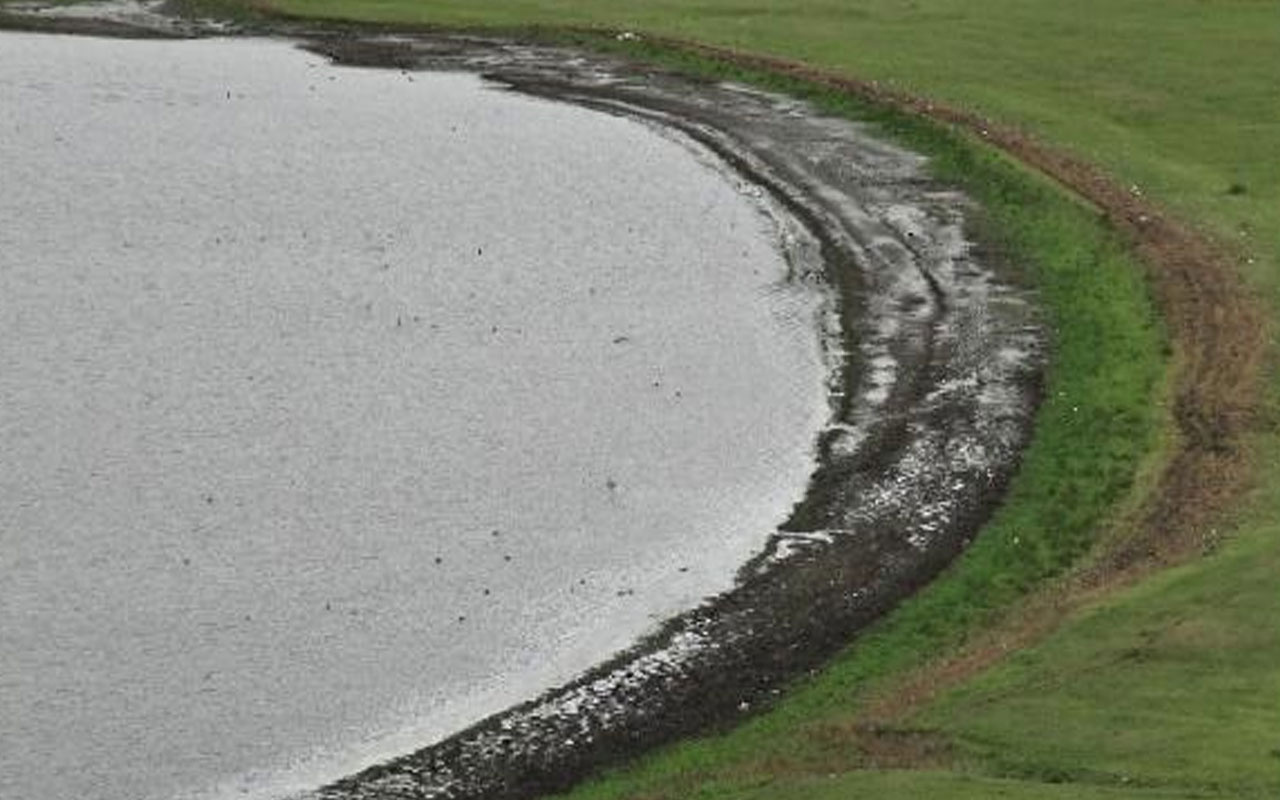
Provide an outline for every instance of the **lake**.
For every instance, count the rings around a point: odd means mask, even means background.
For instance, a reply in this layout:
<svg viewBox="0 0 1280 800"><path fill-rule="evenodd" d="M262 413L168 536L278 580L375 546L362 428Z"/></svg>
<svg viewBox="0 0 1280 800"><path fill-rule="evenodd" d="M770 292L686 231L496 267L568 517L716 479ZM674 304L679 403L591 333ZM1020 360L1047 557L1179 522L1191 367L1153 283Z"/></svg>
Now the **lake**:
<svg viewBox="0 0 1280 800"><path fill-rule="evenodd" d="M778 212L700 146L664 128L502 89L471 74L340 68L282 41L141 42L0 33L0 530L0 795L48 800L261 796L307 788L434 739L573 677L705 597L725 590L801 498L814 465L814 439L830 414L818 318L828 300L822 287L793 283L779 240Z"/></svg>

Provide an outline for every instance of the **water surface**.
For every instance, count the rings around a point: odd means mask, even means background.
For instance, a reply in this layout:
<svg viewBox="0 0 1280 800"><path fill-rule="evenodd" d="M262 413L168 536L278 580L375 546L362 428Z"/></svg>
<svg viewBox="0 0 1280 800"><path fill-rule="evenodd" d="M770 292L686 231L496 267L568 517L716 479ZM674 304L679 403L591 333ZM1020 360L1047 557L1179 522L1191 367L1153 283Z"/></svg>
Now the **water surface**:
<svg viewBox="0 0 1280 800"><path fill-rule="evenodd" d="M0 34L0 529L0 796L135 799L272 793L316 784L432 739L579 673L674 613L727 586L804 491L813 439L827 412L813 317L822 298L788 283L773 223L755 195L690 143L629 120L505 92L469 75L338 69L281 41L132 42Z"/></svg>

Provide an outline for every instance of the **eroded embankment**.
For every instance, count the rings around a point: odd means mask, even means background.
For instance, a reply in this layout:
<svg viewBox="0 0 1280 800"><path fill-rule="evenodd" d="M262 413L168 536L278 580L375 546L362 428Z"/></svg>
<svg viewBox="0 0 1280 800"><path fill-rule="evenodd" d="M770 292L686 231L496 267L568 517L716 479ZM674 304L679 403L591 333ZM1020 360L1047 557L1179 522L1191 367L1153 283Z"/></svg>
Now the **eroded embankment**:
<svg viewBox="0 0 1280 800"><path fill-rule="evenodd" d="M1027 291L1010 283L995 264L981 263L965 234L966 198L927 179L923 158L877 141L854 123L823 117L802 103L737 87L699 82L577 52L463 37L327 37L298 28L283 30L342 63L410 69L468 69L520 91L640 119L702 145L774 210L795 279L825 283L832 288L832 311L823 322L831 372L831 420L817 442L817 466L809 491L760 555L742 568L736 588L669 622L646 640L574 682L435 744L319 789L315 797L527 797L566 787L593 769L654 745L728 721L767 703L789 679L821 664L866 625L937 574L962 550L997 504L1027 440L1039 392L1043 334Z"/></svg>

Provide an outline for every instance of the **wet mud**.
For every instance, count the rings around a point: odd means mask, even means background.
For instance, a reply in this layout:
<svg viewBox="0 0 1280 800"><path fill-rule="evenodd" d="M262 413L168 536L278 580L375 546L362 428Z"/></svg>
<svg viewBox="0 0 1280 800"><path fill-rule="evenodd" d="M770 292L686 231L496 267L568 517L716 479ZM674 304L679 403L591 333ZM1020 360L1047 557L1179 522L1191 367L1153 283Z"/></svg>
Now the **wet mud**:
<svg viewBox="0 0 1280 800"><path fill-rule="evenodd" d="M657 745L724 725L768 706L788 683L823 664L862 629L936 576L961 552L998 505L1030 434L1044 367L1045 332L1031 292L969 239L966 221L978 212L963 195L928 178L925 158L878 141L856 123L824 117L798 101L737 86L698 81L593 54L495 39L329 31L282 23L277 31L342 64L409 70L468 70L520 92L638 119L674 136L689 137L713 151L746 192L759 193L784 219L780 244L796 280L827 284L834 300L822 323L829 373L829 419L816 444L817 466L805 495L758 555L742 566L734 588L669 621L642 641L570 683L422 748L307 793L309 798L527 798L565 789L594 771ZM145 30L183 36L202 33L188 24L167 31L162 16ZM109 34L142 23L108 18ZM83 33L87 23L78 18L69 28Z"/></svg>

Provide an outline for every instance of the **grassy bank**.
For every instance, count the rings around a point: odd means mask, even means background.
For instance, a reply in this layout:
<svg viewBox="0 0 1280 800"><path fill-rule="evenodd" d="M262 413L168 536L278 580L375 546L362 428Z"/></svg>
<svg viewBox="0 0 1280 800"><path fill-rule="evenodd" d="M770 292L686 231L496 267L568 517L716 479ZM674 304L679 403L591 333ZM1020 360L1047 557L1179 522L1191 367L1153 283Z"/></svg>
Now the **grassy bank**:
<svg viewBox="0 0 1280 800"><path fill-rule="evenodd" d="M1034 596L1102 539L1124 538L1135 517L1125 516L1155 484L1142 478L1177 441L1167 408L1167 348L1141 276L1123 238L1099 224L1097 212L967 136L803 82L745 71L641 43L628 45L634 55L747 80L807 96L831 111L871 120L887 134L932 155L935 174L970 191L986 208L982 232L1011 261L1027 264L1055 327L1053 370L1033 445L1004 508L955 568L848 649L828 670L797 687L777 708L728 733L677 745L582 787L576 797L714 798L967 797L1066 798L1274 797L1280 795L1280 524L1280 439L1270 432L1254 436L1257 488L1232 519L1204 532L1208 551L1199 559L1067 608L1037 635L1018 637L1026 597ZM1070 5L1043 0L786 0L623 3L619 0L528 0L491 4L443 0L270 0L268 7L295 14L404 23L507 27L600 25L685 38L801 61L841 74L873 79L989 116L1088 160L1230 249L1274 315L1280 299L1280 6L1265 0L1084 0ZM982 644L989 653L978 670L956 660L959 680L922 671L933 658ZM943 687L911 693L916 674ZM1007 641L1018 646L1004 657L989 657Z"/></svg>

